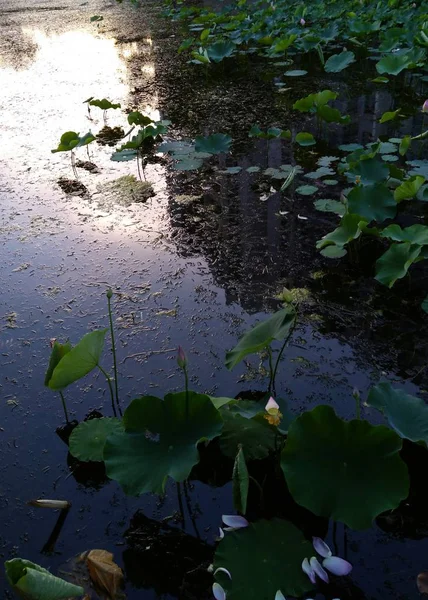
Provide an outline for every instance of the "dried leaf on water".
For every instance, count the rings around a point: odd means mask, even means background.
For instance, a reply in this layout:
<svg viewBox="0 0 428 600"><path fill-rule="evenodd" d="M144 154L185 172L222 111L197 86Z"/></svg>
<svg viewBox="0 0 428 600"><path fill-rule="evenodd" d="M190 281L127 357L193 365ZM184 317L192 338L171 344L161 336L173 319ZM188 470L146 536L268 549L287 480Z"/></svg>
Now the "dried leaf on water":
<svg viewBox="0 0 428 600"><path fill-rule="evenodd" d="M89 572L91 578L94 583L109 594L110 598L114 599L119 591L123 578L123 574L121 569L113 560L113 554L105 550L99 549L92 549L86 557L86 562Z"/></svg>

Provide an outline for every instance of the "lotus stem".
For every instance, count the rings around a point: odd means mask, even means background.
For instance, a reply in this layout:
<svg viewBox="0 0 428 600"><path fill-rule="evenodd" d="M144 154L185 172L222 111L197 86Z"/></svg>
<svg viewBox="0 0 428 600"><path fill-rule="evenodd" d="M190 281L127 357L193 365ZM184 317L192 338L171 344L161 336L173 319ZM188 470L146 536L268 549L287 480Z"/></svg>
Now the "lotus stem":
<svg viewBox="0 0 428 600"><path fill-rule="evenodd" d="M189 391L188 376L187 369L186 365L183 369L185 378L185 384L186 404L186 421L189 417Z"/></svg>
<svg viewBox="0 0 428 600"><path fill-rule="evenodd" d="M269 381L268 392L270 393L272 392L273 382L273 375L274 371L272 359L272 350L270 346L268 346L267 351L268 349L269 367L269 373L270 377Z"/></svg>
<svg viewBox="0 0 428 600"><path fill-rule="evenodd" d="M295 328L297 319L295 318L293 324L291 327L281 348L278 355L273 372L272 381L272 391L275 392L275 384L277 372L282 355L289 340Z"/></svg>
<svg viewBox="0 0 428 600"><path fill-rule="evenodd" d="M60 390L59 392L61 399L63 407L64 412L65 414L66 422L69 423L69 417L66 405L65 399L62 391Z"/></svg>
<svg viewBox="0 0 428 600"><path fill-rule="evenodd" d="M109 387L112 405L112 409L113 411L114 417L117 417L117 414L115 404L113 388L112 384L111 379L107 372L98 364L97 366L104 375L107 381Z"/></svg>
<svg viewBox="0 0 428 600"><path fill-rule="evenodd" d="M137 153L137 165L138 173L140 181L142 181L141 173L140 169L139 160L139 156Z"/></svg>
<svg viewBox="0 0 428 600"><path fill-rule="evenodd" d="M116 404L120 413L120 407L118 387L118 377L117 362L115 340L114 329L113 324L111 303L112 291L110 288L107 292L108 306L110 329L112 343L113 363L114 372L115 390Z"/></svg>
<svg viewBox="0 0 428 600"><path fill-rule="evenodd" d="M179 507L182 520L182 527L184 530L185 524L185 516L183 502L180 482L177 481L176 484L178 500Z"/></svg>

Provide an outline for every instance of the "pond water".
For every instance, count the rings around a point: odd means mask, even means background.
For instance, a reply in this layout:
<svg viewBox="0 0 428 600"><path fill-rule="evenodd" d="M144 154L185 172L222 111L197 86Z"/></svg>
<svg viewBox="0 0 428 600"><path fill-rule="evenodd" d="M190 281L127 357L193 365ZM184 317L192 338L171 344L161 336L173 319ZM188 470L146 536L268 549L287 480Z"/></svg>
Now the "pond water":
<svg viewBox="0 0 428 600"><path fill-rule="evenodd" d="M149 493L138 499L127 498L116 483L91 470L86 471L69 459L67 447L54 432L64 421L59 397L42 385L52 337L77 341L83 333L108 324L105 290L112 286L123 404L142 392L161 396L184 385L175 358L179 343L189 352L191 388L219 396L234 396L246 389L263 389L264 381L257 359L229 373L224 366L225 352L235 344L237 336L279 304L273 297L285 287L308 288L311 300L302 310L302 322L285 354L277 385L295 413L320 403L332 404L343 417L353 415L352 388L357 387L363 393L382 377L404 386L412 394L425 382L426 331L410 302L408 312L400 313L401 291L385 291L363 281L358 265L335 265L321 281L315 274L325 270L325 260L315 251L315 241L332 228L333 218L313 210L312 201L303 196L297 205L285 206L277 189L254 187L254 175L245 172L235 178L216 172L174 174L165 160L146 166L146 177L154 183L155 196L145 203L131 203L106 184L135 170L134 164L110 162L111 148L98 145L89 149L100 173L78 172L89 193L86 197L66 196L56 184L59 177L72 177L67 155L50 153L64 130L83 132L102 127L102 115L93 110L90 121L83 101L90 96L112 98L123 106L173 120L173 131L191 137L198 133L233 130L236 144L232 162L220 159L226 165L278 167L292 158L311 168L319 154L295 154L280 141L247 141L247 131L254 122L277 124L290 115L285 94L277 94L270 74L247 65L231 66L207 78L175 54L179 31L160 17L160 8L150 3L142 10L97 0L83 3L29 0L0 3L0 132L0 240L1 244L0 295L0 547L2 559L21 555L56 572L67 572L67 560L90 548L108 548L125 571L127 599L193 598L180 584L182 564L176 565L166 543L142 558L123 537L137 508L147 517L187 532L183 547L193 561L200 554L208 566L222 514L233 512L230 483L212 487L198 479L190 482L185 522L180 524L175 486L169 486L165 499ZM376 525L369 531L353 532L339 526L335 541L341 554L354 564L353 586L326 591L326 597L385 599L416 597L415 577L425 568L428 543L421 532L387 531ZM383 112L397 108L388 91L359 88L344 78L333 83L348 98L336 106L354 117L354 124L344 132L340 127L330 126L317 153L350 141L366 143L379 137L421 132L422 116L409 116L398 129L376 121ZM103 381L92 374L66 393L73 418L80 420L95 409L110 417L111 409ZM67 499L73 504L55 543L49 538L59 515L28 506L30 500L43 497ZM404 110L417 105L424 84L410 79L400 81ZM122 111L109 111L108 125L124 124ZM295 92L309 93L307 81L295 83ZM0 595L11 597L4 579L0 578ZM95 13L104 15L102 24L88 22ZM378 312L387 300L391 311Z"/></svg>

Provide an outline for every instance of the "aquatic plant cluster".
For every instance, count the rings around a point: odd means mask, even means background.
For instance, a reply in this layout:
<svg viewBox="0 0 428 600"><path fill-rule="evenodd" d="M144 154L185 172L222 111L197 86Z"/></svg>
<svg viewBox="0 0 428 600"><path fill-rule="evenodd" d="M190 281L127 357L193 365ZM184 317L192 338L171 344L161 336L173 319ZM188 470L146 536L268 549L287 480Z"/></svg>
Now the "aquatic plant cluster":
<svg viewBox="0 0 428 600"><path fill-rule="evenodd" d="M400 453L404 438L415 443L427 443L428 408L423 401L385 383L378 384L370 390L366 403L380 411L387 425L373 425L361 418L359 393L355 390L356 418L349 421L340 418L330 406L322 405L299 414L292 413L286 399L274 395L276 376L283 352L291 338L298 319L297 309L292 300L285 301L282 308L244 334L225 358L225 366L231 370L250 354L266 352L269 358L269 375L265 392L257 399L214 397L189 389L188 371L191 366L183 347L177 349L177 363L184 375L184 390L161 398L145 394L132 400L122 414L115 354L114 332L111 316L112 290L107 290L113 357L113 375L100 364L108 328L88 332L75 346L54 339L45 381L47 387L60 393L68 422L64 390L97 368L105 375L110 393L113 416L91 419L74 425L69 440L69 451L77 460L104 463L108 478L118 482L126 495L139 496L146 493L164 494L168 481L185 482L210 448L217 454L233 460L233 468L230 474L236 515L224 515L213 563L213 595L217 600L265 597L280 600L287 595L298 597L316 589L319 581L329 583L328 571L336 577L348 577L353 566L344 559L334 555L326 543L315 534L311 545L302 530L285 518L247 520L248 499L255 491L260 507L264 501L263 483L251 474L253 464L263 460L272 464L286 484L293 500L313 514L357 530L371 527L373 520L384 511L395 509L409 494L409 471ZM82 595L82 589L62 581L40 567L22 559L13 559L5 564L8 580L18 591L27 590L29 599L74 597ZM45 591L37 596L31 591L38 581ZM256 580L250 575L258 572Z"/></svg>
<svg viewBox="0 0 428 600"><path fill-rule="evenodd" d="M114 292L107 290L109 327L88 333L74 345L54 339L44 385L60 395L67 423L71 425L65 390L97 368L105 377L111 400L111 415L74 424L68 441L70 454L80 462L103 463L107 477L119 483L125 495L165 494L172 481L179 487L209 455L230 461L229 479L236 515L224 515L211 567L213 596L217 600L281 600L315 594L333 579L337 589L352 577L352 564L335 553L320 536L312 518L318 518L356 530L368 529L381 514L399 508L409 496L411 479L402 448L428 445L428 408L424 401L384 381L372 387L364 401L354 389L355 415L350 421L338 416L332 407L324 404L298 413L276 387L277 374L300 317L293 293L284 289L281 308L243 335L225 357L225 368L232 370L250 355L264 355L268 363L266 385L258 397L213 397L189 388L190 362L183 347L177 348L177 365L183 371L184 389L161 397L140 395L124 407L121 400L111 303ZM425 3L320 0L309 4L293 1L240 1L218 12L177 2L168 5L166 15L185 24L190 34L179 46L195 68L210 69L225 60L238 60L244 55L283 62L286 78L304 77L308 73L299 62L307 54L316 59L325 73L335 74L371 58L377 72L371 81L378 86L387 86L404 71L411 71L427 82L428 13ZM419 214L405 227L401 219L404 212L420 211L428 199L428 162L413 156L428 136L423 127L421 133L360 144L345 144L337 147L337 156L319 156L316 171L308 171L298 164L282 165L261 174L277 182L285 199L288 195L315 196L320 181L335 188L337 197L314 200L316 210L335 214L340 219L335 229L316 242L323 257L340 260L367 235L386 246L374 266L376 281L389 288L406 276L411 265L428 258L428 228ZM230 155L233 141L227 133L214 133L191 140L168 139L169 120L154 121L137 110L127 114L128 131L114 141L124 141L112 154L112 161L136 160L139 175L145 177L145 165L158 153L169 156L171 168L182 172L200 169L216 155ZM289 123L265 129L256 124L248 131L248 138L282 141L303 148L314 148L330 124L345 128L352 120L335 106L340 94L330 89L320 89L293 101L294 114L316 124L317 137L308 131L295 132ZM7 580L15 590L29 600L52 600L82 596L84 589L57 578L28 560L14 559L6 563ZM266 476L273 471L278 495L306 512L307 525L292 520L289 506L267 509ZM54 152L70 152L73 171L77 178L75 149L89 146L99 135L64 132ZM107 111L121 108L110 100L87 98L87 108L101 108L107 127ZM113 372L101 364L107 333L112 342ZM362 403L378 412L382 425L375 425L362 417ZM383 113L379 123L398 122L405 116L401 108ZM237 177L243 167L233 164L222 172ZM420 113L428 114L428 100L421 99ZM247 172L260 173L260 166L247 166ZM422 301L422 309L428 313L428 296Z"/></svg>

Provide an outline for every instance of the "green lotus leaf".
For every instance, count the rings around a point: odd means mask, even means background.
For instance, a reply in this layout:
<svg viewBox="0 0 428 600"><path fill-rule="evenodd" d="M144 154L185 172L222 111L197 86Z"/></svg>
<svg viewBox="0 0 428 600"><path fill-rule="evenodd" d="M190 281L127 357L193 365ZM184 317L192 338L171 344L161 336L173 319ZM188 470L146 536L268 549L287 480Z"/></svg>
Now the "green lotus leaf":
<svg viewBox="0 0 428 600"><path fill-rule="evenodd" d="M47 371L45 377L44 385L48 386L55 368L63 357L66 354L71 351L72 347L70 343L61 344L55 341L52 349L49 363Z"/></svg>
<svg viewBox="0 0 428 600"><path fill-rule="evenodd" d="M359 215L368 221L376 221L380 223L388 218L392 218L396 215L397 207L392 193L384 184L380 183L372 185L358 185L354 187L348 195L348 205L350 213Z"/></svg>
<svg viewBox="0 0 428 600"><path fill-rule="evenodd" d="M104 111L104 110L121 108L121 104L120 103L114 104L105 98L103 99L93 99L88 102L89 105L97 107Z"/></svg>
<svg viewBox="0 0 428 600"><path fill-rule="evenodd" d="M321 249L320 253L324 256L328 258L341 258L347 254L347 251L343 246L329 245Z"/></svg>
<svg viewBox="0 0 428 600"><path fill-rule="evenodd" d="M305 70L301 70L295 69L297 70L289 70L284 73L285 76L290 77L297 77L306 75L309 72Z"/></svg>
<svg viewBox="0 0 428 600"><path fill-rule="evenodd" d="M331 199L321 199L314 202L314 205L317 210L324 212L328 212L336 214L343 217L346 211L345 205L341 202Z"/></svg>
<svg viewBox="0 0 428 600"><path fill-rule="evenodd" d="M396 202L400 202L406 199L414 198L425 181L425 177L419 175L415 175L404 181L394 190L394 197Z"/></svg>
<svg viewBox="0 0 428 600"><path fill-rule="evenodd" d="M380 234L380 236L394 241L405 242L421 245L428 245L428 226L416 224L403 229L397 224L392 224L385 228Z"/></svg>
<svg viewBox="0 0 428 600"><path fill-rule="evenodd" d="M124 413L123 422L125 429L122 433L116 432L108 437L104 449L104 459L108 476L119 482L126 494L136 496L146 492L163 493L169 476L177 482L183 481L189 476L193 466L199 462L198 444L205 440L211 440L220 434L223 426L222 418L209 397L189 391L187 409L186 392L169 394L162 400L155 397L147 396L133 400Z"/></svg>
<svg viewBox="0 0 428 600"><path fill-rule="evenodd" d="M303 195L306 196L313 195L318 192L318 188L316 186L308 185L302 185L304 186L300 186L295 190L297 194Z"/></svg>
<svg viewBox="0 0 428 600"><path fill-rule="evenodd" d="M89 131L88 133L83 136L79 138L78 145L77 143L76 147L82 147L88 145L94 141L96 139L94 135Z"/></svg>
<svg viewBox="0 0 428 600"><path fill-rule="evenodd" d="M202 159L191 158L189 155L189 157L178 160L174 163L173 168L175 170L182 171L186 171L197 170L204 164Z"/></svg>
<svg viewBox="0 0 428 600"><path fill-rule="evenodd" d="M353 52L349 51L344 51L339 54L332 55L326 62L324 66L324 70L329 73L336 73L342 71L352 63L355 62L355 56Z"/></svg>
<svg viewBox="0 0 428 600"><path fill-rule="evenodd" d="M123 149L125 150L115 151L111 156L111 160L117 162L124 162L128 161L133 160L138 156L138 151L134 149Z"/></svg>
<svg viewBox="0 0 428 600"><path fill-rule="evenodd" d="M281 456L281 465L291 494L296 502L318 515L344 523L353 529L364 529L370 527L374 518L384 511L396 508L408 495L409 483L407 468L400 456L402 441L398 435L385 426L374 426L363 420L342 421L331 407L321 405L297 418L290 426L286 443Z"/></svg>
<svg viewBox="0 0 428 600"><path fill-rule="evenodd" d="M170 142L164 142L159 145L157 149L158 152L168 152L174 155L186 155L192 153L195 149L194 145L187 142L181 141L172 141Z"/></svg>
<svg viewBox="0 0 428 600"><path fill-rule="evenodd" d="M271 453L275 451L278 434L275 427L271 426L265 418L263 414L257 415L251 418L244 417L238 414L223 410L221 412L224 422L223 430L219 441L221 450L225 455L231 458L235 457L241 445L245 451L245 455L248 460L263 459Z"/></svg>
<svg viewBox="0 0 428 600"><path fill-rule="evenodd" d="M381 283L391 288L397 280L403 278L407 273L409 268L418 258L423 248L419 245L408 242L402 243L393 243L390 247L376 262L376 274L375 279Z"/></svg>
<svg viewBox="0 0 428 600"><path fill-rule="evenodd" d="M355 214L345 214L341 221L339 226L333 231L325 235L322 239L317 242L316 247L320 249L333 244L340 247L344 246L352 240L358 238L362 232L362 224L366 224L366 222L362 220L360 216Z"/></svg>
<svg viewBox="0 0 428 600"><path fill-rule="evenodd" d="M390 425L402 438L406 438L414 442L422 441L428 445L428 405L421 399L411 395L407 394L404 390L393 388L390 383L383 382L371 388L367 400L367 404L380 410L386 417Z"/></svg>
<svg viewBox="0 0 428 600"><path fill-rule="evenodd" d="M270 318L258 324L242 336L235 348L226 354L225 366L230 370L236 366L245 356L255 353L269 346L275 340L283 340L290 332L294 326L296 317L295 311L291 306L288 306L278 311Z"/></svg>
<svg viewBox="0 0 428 600"><path fill-rule="evenodd" d="M216 133L206 137L201 136L197 136L195 142L195 148L196 152L206 152L212 154L217 154L229 152L231 141L232 143L232 138L228 135L220 133Z"/></svg>
<svg viewBox="0 0 428 600"><path fill-rule="evenodd" d="M241 446L236 454L232 476L233 498L234 506L236 511L244 514L246 513L249 484L249 475L243 450Z"/></svg>
<svg viewBox="0 0 428 600"><path fill-rule="evenodd" d="M72 131L68 131L61 135L60 142L56 149L51 150L52 153L54 153L73 150L79 143L80 138L78 133Z"/></svg>
<svg viewBox="0 0 428 600"><path fill-rule="evenodd" d="M342 115L338 109L330 107L329 105L325 104L317 108L317 112L318 116L328 123L334 123L345 124L349 123L351 119L349 115Z"/></svg>
<svg viewBox="0 0 428 600"><path fill-rule="evenodd" d="M389 174L388 166L383 163L376 156L369 158L360 160L350 168L349 173L360 178L362 185L371 185L385 180Z"/></svg>
<svg viewBox="0 0 428 600"><path fill-rule="evenodd" d="M225 58L232 56L235 51L236 46L233 42L227 41L219 41L209 46L208 46L206 50L209 58L216 63L221 62Z"/></svg>
<svg viewBox="0 0 428 600"><path fill-rule="evenodd" d="M82 596L84 592L83 588L70 583L53 575L47 570L28 560L17 558L5 562L6 577L9 584L18 595L25 600L68 600L73 597Z"/></svg>
<svg viewBox="0 0 428 600"><path fill-rule="evenodd" d="M144 115L139 111L134 111L130 113L129 112L127 119L129 124L132 125L145 126L149 125L153 123L153 119L145 115Z"/></svg>
<svg viewBox="0 0 428 600"><path fill-rule="evenodd" d="M122 432L124 428L121 420L116 418L97 418L81 422L72 432L69 441L69 449L71 454L80 461L96 461L101 462L104 458L103 453L106 440L109 435L116 432Z"/></svg>
<svg viewBox="0 0 428 600"><path fill-rule="evenodd" d="M104 344L104 341L107 329L96 330L85 335L79 342L79 343L63 356L54 369L48 384L51 389L57 390L61 390L84 376L94 369L99 363Z"/></svg>
<svg viewBox="0 0 428 600"><path fill-rule="evenodd" d="M260 520L236 531L228 532L218 545L214 559L214 571L221 567L231 572L232 580L221 570L214 576L226 592L228 600L269 600L275 598L276 592L280 589L285 596L299 597L314 588L301 567L303 559L313 555L312 544L306 540L302 532L287 520L274 519L270 520Z"/></svg>
<svg viewBox="0 0 428 600"><path fill-rule="evenodd" d="M315 145L316 141L313 135L307 132L300 132L296 135L295 140L301 147L310 146Z"/></svg>
<svg viewBox="0 0 428 600"><path fill-rule="evenodd" d="M383 123L391 121L397 118L401 112L401 108L399 108L394 111L390 111L383 113L382 117L380 118L379 123Z"/></svg>

